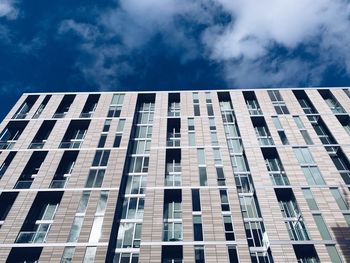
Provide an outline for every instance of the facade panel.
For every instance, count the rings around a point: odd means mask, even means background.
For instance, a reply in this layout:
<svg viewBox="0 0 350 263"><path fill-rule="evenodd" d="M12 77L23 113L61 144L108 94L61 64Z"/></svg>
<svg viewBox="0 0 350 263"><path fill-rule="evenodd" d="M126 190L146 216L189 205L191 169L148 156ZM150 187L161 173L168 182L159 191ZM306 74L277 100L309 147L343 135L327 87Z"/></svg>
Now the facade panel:
<svg viewBox="0 0 350 263"><path fill-rule="evenodd" d="M0 257L8 262L165 262L345 262L350 261L350 139L350 101L348 88L311 89L227 90L165 92L128 92L23 94L0 125Z"/></svg>

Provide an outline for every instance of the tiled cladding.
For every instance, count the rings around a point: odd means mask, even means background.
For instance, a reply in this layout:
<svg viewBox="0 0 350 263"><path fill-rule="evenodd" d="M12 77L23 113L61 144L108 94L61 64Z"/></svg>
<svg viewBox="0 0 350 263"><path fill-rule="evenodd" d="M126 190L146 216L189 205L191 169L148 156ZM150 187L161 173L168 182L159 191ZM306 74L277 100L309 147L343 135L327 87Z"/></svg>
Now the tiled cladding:
<svg viewBox="0 0 350 263"><path fill-rule="evenodd" d="M54 93L23 94L0 125L0 257L5 262L166 262L350 262L350 100L348 88L309 88L305 89L277 89L150 92Z"/></svg>

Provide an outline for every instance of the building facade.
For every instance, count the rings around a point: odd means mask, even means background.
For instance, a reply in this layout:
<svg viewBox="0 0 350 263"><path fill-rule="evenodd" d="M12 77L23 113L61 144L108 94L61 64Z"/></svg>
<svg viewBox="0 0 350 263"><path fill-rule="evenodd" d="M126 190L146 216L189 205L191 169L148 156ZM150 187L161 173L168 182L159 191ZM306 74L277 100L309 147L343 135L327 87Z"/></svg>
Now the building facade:
<svg viewBox="0 0 350 263"><path fill-rule="evenodd" d="M0 258L5 262L113 262L117 263L158 262L170 263L187 262L268 262L350 262L350 92L348 88L320 89L226 90L166 92L128 92L24 94L0 124Z"/></svg>

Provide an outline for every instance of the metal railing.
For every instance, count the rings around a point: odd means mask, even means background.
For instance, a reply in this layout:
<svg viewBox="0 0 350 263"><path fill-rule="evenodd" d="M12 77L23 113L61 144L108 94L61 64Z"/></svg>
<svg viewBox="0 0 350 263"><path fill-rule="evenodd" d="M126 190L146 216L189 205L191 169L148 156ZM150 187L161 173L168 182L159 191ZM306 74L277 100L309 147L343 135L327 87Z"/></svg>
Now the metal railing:
<svg viewBox="0 0 350 263"><path fill-rule="evenodd" d="M14 187L14 189L26 189L30 188L31 184L32 184L32 180L19 180Z"/></svg>
<svg viewBox="0 0 350 263"><path fill-rule="evenodd" d="M16 243L41 243L45 242L46 236L48 232L46 231L23 231L19 233L17 239L16 238Z"/></svg>

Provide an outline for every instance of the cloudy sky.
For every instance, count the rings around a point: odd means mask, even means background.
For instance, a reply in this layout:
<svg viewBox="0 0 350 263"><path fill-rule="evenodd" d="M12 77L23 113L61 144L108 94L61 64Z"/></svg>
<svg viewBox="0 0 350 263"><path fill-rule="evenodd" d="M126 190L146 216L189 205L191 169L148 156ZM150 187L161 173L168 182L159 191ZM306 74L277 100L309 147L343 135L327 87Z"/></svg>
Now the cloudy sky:
<svg viewBox="0 0 350 263"><path fill-rule="evenodd" d="M44 91L134 90L191 89L309 86L350 86L350 0L141 0L97 0L93 1L71 0L50 1L46 0L0 0L0 89L1 95L0 120L23 92Z"/></svg>

